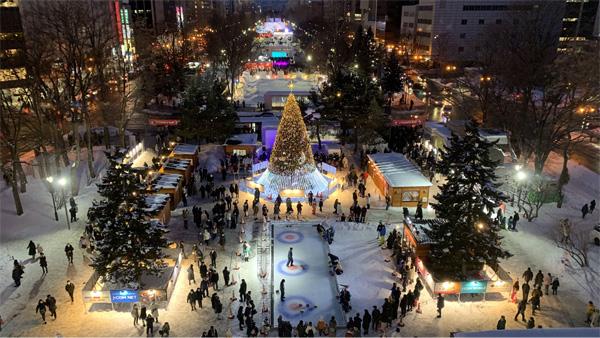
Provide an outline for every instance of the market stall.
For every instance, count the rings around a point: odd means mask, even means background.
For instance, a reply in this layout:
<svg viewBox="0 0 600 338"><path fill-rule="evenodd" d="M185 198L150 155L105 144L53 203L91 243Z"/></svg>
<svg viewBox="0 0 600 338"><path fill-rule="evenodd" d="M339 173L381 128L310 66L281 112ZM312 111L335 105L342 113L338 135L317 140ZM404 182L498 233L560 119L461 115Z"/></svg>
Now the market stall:
<svg viewBox="0 0 600 338"><path fill-rule="evenodd" d="M184 179L184 183L187 183L190 179L193 169L192 160L190 159L177 158L173 157L168 157L162 165L161 169L158 171L161 173L173 174L177 174L182 175Z"/></svg>
<svg viewBox="0 0 600 338"><path fill-rule="evenodd" d="M169 156L170 158L174 158L187 159L192 160L192 164L194 169L198 164L199 145L185 144L175 144Z"/></svg>
<svg viewBox="0 0 600 338"><path fill-rule="evenodd" d="M162 223L166 225L169 223L171 215L170 200L170 195L166 194L150 194L145 197L146 207L145 211L148 212L151 219L156 219Z"/></svg>
<svg viewBox="0 0 600 338"><path fill-rule="evenodd" d="M183 182L183 176L178 174L159 174L151 181L150 188L151 190L158 193L170 195L170 202L171 210L175 209L181 200L182 196Z"/></svg>
<svg viewBox="0 0 600 338"><path fill-rule="evenodd" d="M418 167L409 161L404 155L397 153L377 153L368 155L368 172L371 176L375 184L384 196L389 194L392 206L407 207L416 207L419 201L423 207L428 207L429 190L432 184L421 172Z"/></svg>

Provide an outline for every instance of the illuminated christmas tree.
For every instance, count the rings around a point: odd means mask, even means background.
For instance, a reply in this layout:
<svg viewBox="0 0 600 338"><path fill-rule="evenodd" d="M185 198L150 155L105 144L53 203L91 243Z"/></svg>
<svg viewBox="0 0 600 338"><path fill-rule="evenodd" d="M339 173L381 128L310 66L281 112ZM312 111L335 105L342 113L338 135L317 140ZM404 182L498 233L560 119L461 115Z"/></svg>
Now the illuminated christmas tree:
<svg viewBox="0 0 600 338"><path fill-rule="evenodd" d="M306 127L297 102L293 94L290 94L287 99L277 133L268 168L256 182L262 185L267 195L275 195L280 193L284 190L303 190L306 195L310 190L314 194L327 193L328 179L317 170L314 159Z"/></svg>
<svg viewBox="0 0 600 338"><path fill-rule="evenodd" d="M305 173L312 172L315 168L315 164L307 131L299 106L293 94L290 94L285 105L281 120L279 124L275 141L271 154L269 166L270 171L276 174L285 175L291 175L295 173Z"/></svg>

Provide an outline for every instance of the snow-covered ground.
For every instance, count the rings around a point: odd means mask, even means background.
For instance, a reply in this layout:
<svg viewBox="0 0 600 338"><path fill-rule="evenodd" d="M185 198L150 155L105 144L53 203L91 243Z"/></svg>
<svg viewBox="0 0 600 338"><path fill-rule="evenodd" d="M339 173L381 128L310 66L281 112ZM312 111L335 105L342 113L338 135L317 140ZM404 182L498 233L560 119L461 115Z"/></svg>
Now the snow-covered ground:
<svg viewBox="0 0 600 338"><path fill-rule="evenodd" d="M1 190L0 247L0 314L5 322L1 334L12 336L139 336L143 329L134 327L129 312L105 311L86 311L81 301L81 288L92 272L80 253L75 255L75 265L67 266L63 248L68 241L75 246L83 230L84 220L78 221L67 231L63 210L59 211L60 222L54 222L50 195L41 181L31 178L28 187L28 193L21 195L27 213L19 217L14 214L11 191L5 188ZM522 219L516 232L503 231L505 247L515 255L501 264L516 279L527 267L560 276L559 296L543 296L542 310L536 317L536 323L545 327L584 326L585 305L589 299L600 304L598 293L599 247L590 247L590 268L577 268L553 243L553 234L559 218L570 217L578 230L587 231L598 222L598 211L582 220L579 212L581 205L600 195L598 176L581 166L570 163L571 180L565 188L567 199L561 210L550 204L543 207L539 218L530 223ZM391 263L384 261L390 252L379 247L375 240L375 224L380 220L393 223L401 219L401 208L387 210L370 180L367 188L372 195L372 207L368 214L369 224L337 224L335 240L330 251L341 258L345 273L337 277L338 284L349 284L354 314L376 305L380 307L394 280ZM435 319L435 302L426 294L422 295L421 314L410 312L401 331L406 335L447 335L451 332L493 329L501 314L508 318L507 328L523 328L523 324L512 320L517 306L507 301L506 296L489 298L483 302L476 298L465 297L459 302L448 298L442 319ZM188 288L185 272L179 278L168 309L160 311L159 322L170 321L173 336L197 336L215 324L222 336L229 327L234 335L240 335L236 320L217 320L206 299L204 309L192 313L186 303ZM226 230L227 242L225 251L218 249L218 268L241 266L232 274L239 283L218 291L225 307L224 318L228 313L230 295L237 294L240 278L245 278L256 299L260 299L261 284L257 276L257 258L255 250L249 262L241 262L235 253L241 250L237 230ZM183 240L189 249L196 240L198 232L192 223L188 229L182 228L181 207L173 211L169 236L171 240ZM54 295L58 301L58 319L42 326L39 316L35 314L35 302L48 294ZM305 208L307 218L332 218L332 202L338 198L346 212L351 202L352 189L337 192L325 202L324 211L311 216L309 208ZM30 239L44 247L49 263L49 273L43 277L38 262L28 260L26 245ZM222 152L219 146L203 146L199 164L216 172ZM83 185L77 199L80 217L85 219L85 211L96 194L95 184ZM15 288L10 277L13 256L26 264L22 287ZM244 237L254 248L263 224L250 222L245 225ZM75 303L71 305L63 286L68 278L76 284ZM548 174L557 175L561 159L554 156L549 159ZM212 208L212 202L196 197L189 198L190 206L197 203L204 208ZM272 315L259 311L257 322ZM289 297L296 293L291 282L287 287ZM243 193L239 200L252 199L250 195ZM433 217L432 210L425 210L425 217ZM233 311L237 310L238 302L231 303ZM183 263L188 265L193 261L189 258ZM215 175L219 185L221 175ZM275 276L275 290L279 283Z"/></svg>

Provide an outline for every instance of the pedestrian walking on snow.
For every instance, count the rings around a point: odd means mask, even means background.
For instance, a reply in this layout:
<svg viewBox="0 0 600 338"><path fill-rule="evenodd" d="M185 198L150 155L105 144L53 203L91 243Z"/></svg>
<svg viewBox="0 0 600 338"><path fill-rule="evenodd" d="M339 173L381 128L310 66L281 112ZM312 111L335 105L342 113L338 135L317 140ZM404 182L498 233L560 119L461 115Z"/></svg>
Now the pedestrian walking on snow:
<svg viewBox="0 0 600 338"><path fill-rule="evenodd" d="M545 295L549 295L549 288L552 283L552 277L551 273L547 273L547 275L545 275L543 281L545 293Z"/></svg>
<svg viewBox="0 0 600 338"><path fill-rule="evenodd" d="M223 279L224 279L225 286L229 286L230 280L230 271L226 268L228 267L224 267L224 270L222 271L223 275Z"/></svg>
<svg viewBox="0 0 600 338"><path fill-rule="evenodd" d="M134 326L137 326L139 322L140 315L139 313L139 309L137 304L134 304L131 313L132 316L134 321Z"/></svg>
<svg viewBox="0 0 600 338"><path fill-rule="evenodd" d="M142 305L140 309L140 314L139 318L143 321L142 322L144 328L146 324L147 314L147 309L145 305Z"/></svg>
<svg viewBox="0 0 600 338"><path fill-rule="evenodd" d="M585 204L584 205L581 210L582 214L582 218L585 219L585 216L588 214L589 210L588 204L587 203Z"/></svg>
<svg viewBox="0 0 600 338"><path fill-rule="evenodd" d="M146 334L148 337L153 336L153 328L155 320L154 319L150 313L146 318Z"/></svg>
<svg viewBox="0 0 600 338"><path fill-rule="evenodd" d="M43 273L43 275L48 273L48 268L47 259L43 253L42 253L39 258L39 263L42 269Z"/></svg>
<svg viewBox="0 0 600 338"><path fill-rule="evenodd" d="M159 323L159 314L157 306L153 303L152 306L151 313L156 323Z"/></svg>
<svg viewBox="0 0 600 338"><path fill-rule="evenodd" d="M521 315L523 323L524 321L525 323L525 312L527 305L527 304L526 300L522 299L518 304L517 312L514 318L514 320L518 320L519 313Z"/></svg>
<svg viewBox="0 0 600 338"><path fill-rule="evenodd" d="M596 206L596 202L595 199L590 202L589 212L591 215L594 211Z"/></svg>
<svg viewBox="0 0 600 338"><path fill-rule="evenodd" d="M46 306L42 299L39 299L38 303L36 307L36 313L39 313L42 318L43 323L46 324Z"/></svg>
<svg viewBox="0 0 600 338"><path fill-rule="evenodd" d="M74 301L74 291L75 287L73 283L69 280L68 280L65 286L65 289L69 295L70 299L71 299L71 303L75 302Z"/></svg>
<svg viewBox="0 0 600 338"><path fill-rule="evenodd" d="M524 299L527 303L529 294L530 290L530 287L528 283L524 283L521 288L522 288L522 299Z"/></svg>
<svg viewBox="0 0 600 338"><path fill-rule="evenodd" d="M56 310L57 310L56 299L50 295L47 295L46 302L45 302L47 307L50 312L51 316L54 317L55 321L57 319L57 315Z"/></svg>
<svg viewBox="0 0 600 338"><path fill-rule="evenodd" d="M36 250L36 246L33 241L30 241L27 247L28 251L28 255L32 257L32 260L35 260Z"/></svg>
<svg viewBox="0 0 600 338"><path fill-rule="evenodd" d="M533 273L530 267L528 267L526 271L523 273L522 277L525 281L525 283L529 283L533 278Z"/></svg>
<svg viewBox="0 0 600 338"><path fill-rule="evenodd" d="M12 277L14 282L15 282L15 287L19 287L21 284L22 275L24 274L23 266L16 260L14 260L14 265L12 273Z"/></svg>
<svg viewBox="0 0 600 338"><path fill-rule="evenodd" d="M560 285L558 277L555 277L553 282L552 283L552 293L553 295L557 295L557 292L558 288Z"/></svg>
<svg viewBox="0 0 600 338"><path fill-rule="evenodd" d="M438 294L437 301L437 311L438 313L437 318L441 318L442 310L444 306L444 298L442 294Z"/></svg>
<svg viewBox="0 0 600 338"><path fill-rule="evenodd" d="M193 264L190 264L190 266L187 270L188 276L188 285L191 285L192 281L194 284L196 283L194 273Z"/></svg>
<svg viewBox="0 0 600 338"><path fill-rule="evenodd" d="M280 290L279 288L280 294L280 299L282 302L285 301L285 279L282 279L280 283Z"/></svg>

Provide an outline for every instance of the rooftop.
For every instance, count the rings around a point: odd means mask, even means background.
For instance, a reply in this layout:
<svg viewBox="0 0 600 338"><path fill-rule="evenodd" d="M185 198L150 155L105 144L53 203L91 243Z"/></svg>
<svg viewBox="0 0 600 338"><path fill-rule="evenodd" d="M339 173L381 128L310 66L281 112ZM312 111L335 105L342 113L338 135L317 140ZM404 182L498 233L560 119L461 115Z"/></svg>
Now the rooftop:
<svg viewBox="0 0 600 338"><path fill-rule="evenodd" d="M418 167L411 162L402 154L391 152L393 153L378 153L368 155L369 159L376 164L380 172L385 178L388 183L391 187L428 187L433 185L421 172Z"/></svg>

